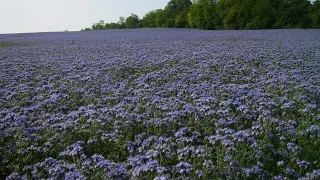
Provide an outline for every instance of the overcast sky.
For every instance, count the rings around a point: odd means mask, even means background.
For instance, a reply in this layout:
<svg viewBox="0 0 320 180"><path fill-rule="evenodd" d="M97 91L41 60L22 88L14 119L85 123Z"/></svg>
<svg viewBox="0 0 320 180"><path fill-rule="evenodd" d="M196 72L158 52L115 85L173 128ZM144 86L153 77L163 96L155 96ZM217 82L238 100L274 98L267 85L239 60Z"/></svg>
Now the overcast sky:
<svg viewBox="0 0 320 180"><path fill-rule="evenodd" d="M106 22L118 22L120 16L128 17L132 13L136 14L141 18L148 12L155 9L163 9L169 0L0 0L0 34L9 33L34 32L41 32L62 31L67 30L72 31L87 27L91 27L92 23L98 22L99 20L103 20Z"/></svg>

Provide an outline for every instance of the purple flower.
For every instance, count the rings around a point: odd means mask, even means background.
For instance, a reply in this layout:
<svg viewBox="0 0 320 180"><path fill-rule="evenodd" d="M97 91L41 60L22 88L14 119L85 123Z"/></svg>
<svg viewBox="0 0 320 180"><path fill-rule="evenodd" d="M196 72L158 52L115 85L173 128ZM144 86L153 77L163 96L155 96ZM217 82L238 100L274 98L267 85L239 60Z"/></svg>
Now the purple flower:
<svg viewBox="0 0 320 180"><path fill-rule="evenodd" d="M88 178L86 178L79 172L67 172L65 175L65 179L68 180L85 180Z"/></svg>
<svg viewBox="0 0 320 180"><path fill-rule="evenodd" d="M178 129L180 130L176 132L175 135L177 137L181 137L182 136L187 132L187 128L180 128L182 129Z"/></svg>
<svg viewBox="0 0 320 180"><path fill-rule="evenodd" d="M191 168L192 167L189 163L185 162L181 162L177 164L176 167L178 169L182 170L184 172L189 172L189 171Z"/></svg>
<svg viewBox="0 0 320 180"><path fill-rule="evenodd" d="M314 170L311 172L307 173L307 177L310 177L310 179L315 180L315 179L319 179L320 177L320 170L318 169L319 170Z"/></svg>
<svg viewBox="0 0 320 180"><path fill-rule="evenodd" d="M300 178L300 174L296 172L292 169L290 168L286 168L285 171L286 174L292 176L296 178Z"/></svg>
<svg viewBox="0 0 320 180"><path fill-rule="evenodd" d="M22 177L17 173L13 173L11 174L5 178L7 179L5 180L20 180Z"/></svg>
<svg viewBox="0 0 320 180"><path fill-rule="evenodd" d="M295 154L299 154L302 150L301 148L293 143L288 143L287 146L288 150L293 153Z"/></svg>
<svg viewBox="0 0 320 180"><path fill-rule="evenodd" d="M110 172L106 174L106 177L109 178L119 178L123 177L122 178L127 176L128 172L125 166L126 165L121 164L120 165L110 170Z"/></svg>
<svg viewBox="0 0 320 180"><path fill-rule="evenodd" d="M195 172L199 178L203 176L204 175L203 171L199 170L198 170Z"/></svg>

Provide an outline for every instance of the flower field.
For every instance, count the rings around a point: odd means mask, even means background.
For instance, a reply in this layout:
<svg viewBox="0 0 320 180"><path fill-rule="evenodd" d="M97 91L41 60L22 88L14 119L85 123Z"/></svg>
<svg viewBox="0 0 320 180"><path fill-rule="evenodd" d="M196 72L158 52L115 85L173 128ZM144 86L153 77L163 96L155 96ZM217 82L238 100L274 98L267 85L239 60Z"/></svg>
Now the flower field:
<svg viewBox="0 0 320 180"><path fill-rule="evenodd" d="M320 30L213 31L178 29L140 29L138 30L111 30L105 31L0 35L0 179L154 179L159 180L176 179L320 179Z"/></svg>

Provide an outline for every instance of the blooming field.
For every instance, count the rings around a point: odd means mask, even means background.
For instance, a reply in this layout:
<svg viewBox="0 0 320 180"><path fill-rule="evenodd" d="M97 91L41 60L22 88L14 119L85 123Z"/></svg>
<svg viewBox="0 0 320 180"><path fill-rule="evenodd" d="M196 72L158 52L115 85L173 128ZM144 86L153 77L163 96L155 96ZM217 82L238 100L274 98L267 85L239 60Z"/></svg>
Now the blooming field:
<svg viewBox="0 0 320 180"><path fill-rule="evenodd" d="M27 178L32 179L50 178L57 179L235 179L320 179L320 30L226 31L212 31L165 29L141 29L135 30L0 35L0 178L15 179Z"/></svg>

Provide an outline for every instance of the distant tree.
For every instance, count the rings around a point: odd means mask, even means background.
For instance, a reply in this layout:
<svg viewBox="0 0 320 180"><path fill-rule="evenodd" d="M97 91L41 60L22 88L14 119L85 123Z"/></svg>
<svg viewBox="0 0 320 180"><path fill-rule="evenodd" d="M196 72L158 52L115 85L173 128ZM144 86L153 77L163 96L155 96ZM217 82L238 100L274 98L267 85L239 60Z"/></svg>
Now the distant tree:
<svg viewBox="0 0 320 180"><path fill-rule="evenodd" d="M99 22L92 25L92 30L100 30L104 29L104 22L105 21L101 20Z"/></svg>
<svg viewBox="0 0 320 180"><path fill-rule="evenodd" d="M157 27L156 18L157 14L157 10L153 10L153 11L148 12L143 18L141 21L142 27L154 28Z"/></svg>
<svg viewBox="0 0 320 180"><path fill-rule="evenodd" d="M320 0L316 0L316 2L315 0L310 8L310 17L312 22L311 23L311 27L314 28L320 28Z"/></svg>
<svg viewBox="0 0 320 180"><path fill-rule="evenodd" d="M190 27L205 29L217 29L215 28L216 8L215 8L217 1L215 0L196 0L191 6L188 15L188 22Z"/></svg>
<svg viewBox="0 0 320 180"><path fill-rule="evenodd" d="M119 19L118 23L120 27L118 28L122 29L126 27L125 26L126 18L122 16L120 16Z"/></svg>
<svg viewBox="0 0 320 180"><path fill-rule="evenodd" d="M193 3L189 0L170 0L167 4L165 8L166 12L167 10L168 12L169 17L174 17L180 13L181 12L189 9L189 8L192 4Z"/></svg>
<svg viewBox="0 0 320 180"><path fill-rule="evenodd" d="M253 19L251 21L246 27L246 29L269 29L273 27L273 24L275 20L273 9L272 5L270 0L259 0L254 6L252 10L252 15Z"/></svg>
<svg viewBox="0 0 320 180"><path fill-rule="evenodd" d="M164 10L161 9L156 11L155 22L157 27L164 27L165 21L166 23L166 14Z"/></svg>
<svg viewBox="0 0 320 180"><path fill-rule="evenodd" d="M308 10L310 6L310 1L304 0L284 0L279 3L278 2L278 6L276 10L276 17L277 17L276 21L275 28L309 28L307 27L311 24L311 20L308 14Z"/></svg>
<svg viewBox="0 0 320 180"><path fill-rule="evenodd" d="M119 18L119 22L117 23L121 24L125 24L125 20L126 22L125 17L121 16Z"/></svg>
<svg viewBox="0 0 320 180"><path fill-rule="evenodd" d="M104 29L122 29L121 24L117 23L106 23L104 27Z"/></svg>
<svg viewBox="0 0 320 180"><path fill-rule="evenodd" d="M139 22L140 24L139 17L137 15L132 13L131 16L127 17L126 20L125 24L126 28L132 29L135 28L139 28Z"/></svg>
<svg viewBox="0 0 320 180"><path fill-rule="evenodd" d="M219 29L228 29L231 27L227 27L230 25L225 23L229 23L229 22L232 18L229 17L229 18L228 22L225 22L225 19L231 9L237 2L237 0L220 0L216 5L216 14L217 12L215 19L215 27L219 27Z"/></svg>
<svg viewBox="0 0 320 180"><path fill-rule="evenodd" d="M225 30L226 29L248 29L252 20L253 17L252 12L257 1L258 0L244 0L240 1L233 1L231 4L231 1L227 2L226 3L228 7L228 9L225 16L223 21Z"/></svg>
<svg viewBox="0 0 320 180"><path fill-rule="evenodd" d="M178 28L190 28L213 29L259 29L282 28L320 28L320 0L315 0L312 4L307 0L191 0L170 0L167 4L164 9L159 9L149 12L140 20L138 16L132 13L128 18L120 17L118 23L109 23L105 24L102 20L92 25L92 30L109 29L134 28L146 27L151 28L157 27Z"/></svg>
<svg viewBox="0 0 320 180"><path fill-rule="evenodd" d="M190 9L188 15L188 23L189 27L194 28L200 28L201 24L202 13L201 9L200 4L195 2L195 3L190 6Z"/></svg>
<svg viewBox="0 0 320 180"><path fill-rule="evenodd" d="M238 16L240 9L240 4L238 3L234 4L236 5L231 6L223 20L224 28L225 29L229 30L232 29L238 30L239 28L238 20Z"/></svg>
<svg viewBox="0 0 320 180"><path fill-rule="evenodd" d="M187 28L188 26L188 11L184 11L180 13L175 17L174 26L176 28Z"/></svg>
<svg viewBox="0 0 320 180"><path fill-rule="evenodd" d="M239 29L248 29L248 27L251 22L253 18L252 12L254 8L254 5L260 0L242 0L237 3L239 8L238 10L237 17L237 22Z"/></svg>
<svg viewBox="0 0 320 180"><path fill-rule="evenodd" d="M164 24L165 27L187 27L188 25L187 15L189 10L189 8L192 4L193 3L189 0L170 0L167 4L164 10L164 13L166 18L166 22Z"/></svg>

